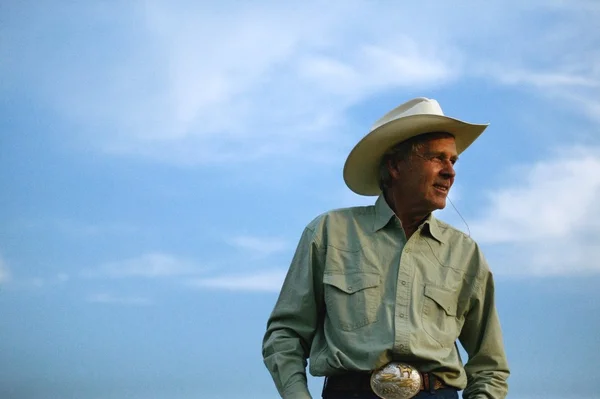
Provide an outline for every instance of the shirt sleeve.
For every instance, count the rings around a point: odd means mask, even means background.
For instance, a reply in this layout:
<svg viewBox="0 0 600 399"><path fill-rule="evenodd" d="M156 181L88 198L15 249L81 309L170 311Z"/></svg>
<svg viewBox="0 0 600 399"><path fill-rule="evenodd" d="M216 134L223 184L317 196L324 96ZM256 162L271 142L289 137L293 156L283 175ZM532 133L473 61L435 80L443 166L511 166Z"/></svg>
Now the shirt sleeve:
<svg viewBox="0 0 600 399"><path fill-rule="evenodd" d="M322 271L319 248L313 240L314 232L308 227L303 233L293 258L275 306L268 320L262 351L264 362L272 377L279 393L283 399L307 399L311 397L307 387L306 368L312 340L316 331L323 307L322 298Z"/></svg>
<svg viewBox="0 0 600 399"><path fill-rule="evenodd" d="M463 328L459 338L469 357L465 367L467 378L467 386L463 392L463 399L474 399L479 398L500 399L506 397L508 390L507 380L509 375L509 370L505 353L501 328L495 304L495 297L493 276L487 267L481 254L479 262L483 262L484 269L477 285L472 299L470 308L466 316Z"/></svg>

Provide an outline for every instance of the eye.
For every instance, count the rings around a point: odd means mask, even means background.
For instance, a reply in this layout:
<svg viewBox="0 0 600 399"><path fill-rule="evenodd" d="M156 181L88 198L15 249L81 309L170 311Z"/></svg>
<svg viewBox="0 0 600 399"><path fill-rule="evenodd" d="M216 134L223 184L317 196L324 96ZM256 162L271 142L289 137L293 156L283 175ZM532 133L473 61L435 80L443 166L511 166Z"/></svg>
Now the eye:
<svg viewBox="0 0 600 399"><path fill-rule="evenodd" d="M443 165L449 162L454 166L458 160L458 158L453 158L455 157L449 158L445 157L447 156L441 155L437 155L439 156L435 156L431 157L431 161L438 163Z"/></svg>

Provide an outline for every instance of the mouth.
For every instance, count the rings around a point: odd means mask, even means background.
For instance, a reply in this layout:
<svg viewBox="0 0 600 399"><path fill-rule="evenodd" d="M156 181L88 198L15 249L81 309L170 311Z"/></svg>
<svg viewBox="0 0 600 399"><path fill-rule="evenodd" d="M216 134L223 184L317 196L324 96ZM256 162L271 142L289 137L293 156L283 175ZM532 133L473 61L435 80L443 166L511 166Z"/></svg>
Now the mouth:
<svg viewBox="0 0 600 399"><path fill-rule="evenodd" d="M442 193L446 194L449 192L450 186L441 184L434 184L433 187L438 191Z"/></svg>

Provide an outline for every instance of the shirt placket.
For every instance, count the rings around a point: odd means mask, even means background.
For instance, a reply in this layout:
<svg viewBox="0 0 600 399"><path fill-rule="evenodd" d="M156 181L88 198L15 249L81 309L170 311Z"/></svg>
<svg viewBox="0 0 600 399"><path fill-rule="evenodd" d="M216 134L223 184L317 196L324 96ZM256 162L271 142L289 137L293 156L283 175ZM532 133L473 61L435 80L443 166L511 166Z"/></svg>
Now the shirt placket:
<svg viewBox="0 0 600 399"><path fill-rule="evenodd" d="M401 355L409 354L410 325L409 314L409 307L411 299L412 282L412 278L414 271L414 267L410 261L413 240L407 240L400 255L396 292L395 324L394 349L394 353Z"/></svg>

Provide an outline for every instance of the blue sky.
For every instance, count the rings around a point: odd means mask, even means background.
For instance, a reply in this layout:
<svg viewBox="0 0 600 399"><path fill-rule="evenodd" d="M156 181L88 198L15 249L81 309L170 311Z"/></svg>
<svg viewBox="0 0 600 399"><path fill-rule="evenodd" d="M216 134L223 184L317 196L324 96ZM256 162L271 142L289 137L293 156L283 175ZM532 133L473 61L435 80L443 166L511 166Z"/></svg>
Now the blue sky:
<svg viewBox="0 0 600 399"><path fill-rule="evenodd" d="M467 222L467 226L450 206L436 215L470 233L481 244L497 279L497 297L512 373L510 399L599 397L593 382L600 362L600 209L600 30L600 4L594 0L450 3L428 1L410 4L376 1L316 2L167 2L4 2L0 14L0 279L0 397L9 399L216 398L277 398L277 394L260 356L264 326L303 227L315 216L332 208L373 203L375 198L354 196L343 184L341 170L348 151L383 113L414 96L437 98L447 115L491 125L459 162L451 199ZM312 377L309 387L319 398L321 380Z"/></svg>

